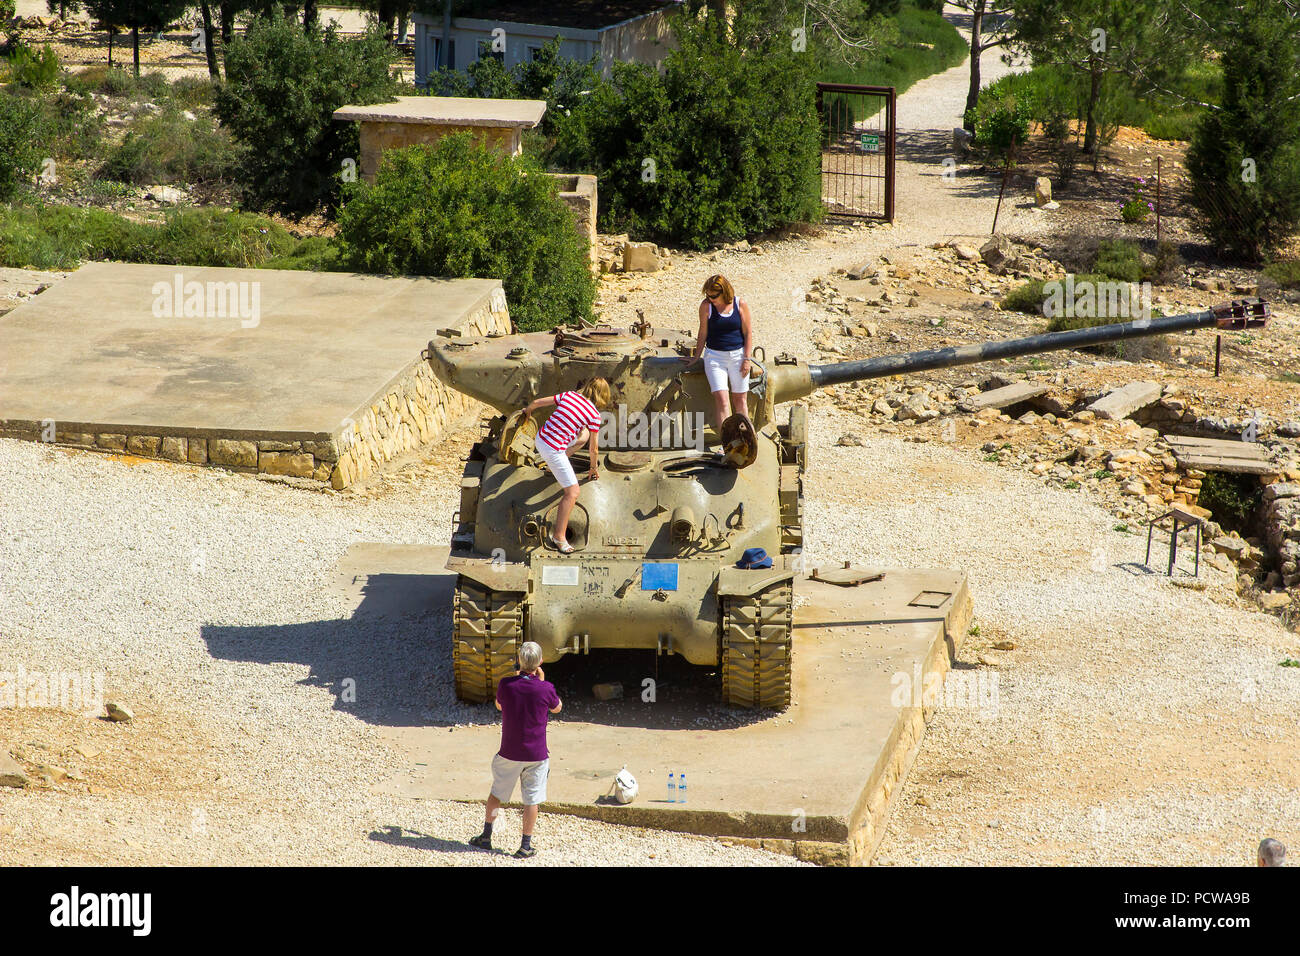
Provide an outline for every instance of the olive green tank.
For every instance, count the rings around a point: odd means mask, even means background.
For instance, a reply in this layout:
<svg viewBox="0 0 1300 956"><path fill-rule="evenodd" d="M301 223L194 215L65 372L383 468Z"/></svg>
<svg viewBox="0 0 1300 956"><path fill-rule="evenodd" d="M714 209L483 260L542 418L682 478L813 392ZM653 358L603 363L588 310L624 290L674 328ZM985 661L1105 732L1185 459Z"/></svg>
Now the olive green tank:
<svg viewBox="0 0 1300 956"><path fill-rule="evenodd" d="M514 672L516 647L529 639L541 645L545 661L614 649L647 649L720 671L723 701L745 707L784 708L791 702L793 588L803 541L803 477L808 464L806 408L798 401L825 385L1211 326L1239 328L1263 323L1268 308L1257 300L1241 300L1208 311L839 364L811 365L789 354L768 358L757 347L750 382L750 424L733 415L719 436L710 426L714 405L699 363L687 364L695 338L637 323L630 330L601 326L472 338L447 333L430 342L427 357L441 381L497 410L466 459L447 568L457 573L452 644L455 692L464 701L490 701L498 681ZM599 479L588 481L586 448L571 454L582 488L568 526L569 555L550 544L561 489L537 455L517 413L533 399L571 389L593 376L608 379L613 395L599 439ZM749 548L761 548L773 559L771 569L739 569L734 565ZM777 405L794 403L787 420L778 421Z"/></svg>

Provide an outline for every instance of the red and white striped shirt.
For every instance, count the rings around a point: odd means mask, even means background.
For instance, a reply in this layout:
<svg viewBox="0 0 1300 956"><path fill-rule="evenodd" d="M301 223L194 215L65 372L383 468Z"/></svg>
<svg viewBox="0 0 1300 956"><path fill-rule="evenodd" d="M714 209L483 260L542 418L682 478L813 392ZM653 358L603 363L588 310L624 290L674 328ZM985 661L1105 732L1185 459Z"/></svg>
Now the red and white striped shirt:
<svg viewBox="0 0 1300 956"><path fill-rule="evenodd" d="M556 396L556 405L539 432L539 438L550 447L559 451L567 451L579 434L586 428L597 433L601 426L601 416L594 404L577 392L567 391Z"/></svg>

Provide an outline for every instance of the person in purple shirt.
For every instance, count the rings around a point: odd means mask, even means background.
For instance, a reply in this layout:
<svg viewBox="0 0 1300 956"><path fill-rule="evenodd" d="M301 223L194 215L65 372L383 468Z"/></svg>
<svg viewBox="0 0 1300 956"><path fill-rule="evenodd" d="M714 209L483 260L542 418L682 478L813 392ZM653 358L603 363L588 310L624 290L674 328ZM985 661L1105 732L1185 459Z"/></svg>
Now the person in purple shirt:
<svg viewBox="0 0 1300 956"><path fill-rule="evenodd" d="M520 646L518 653L518 671L515 676L503 679L497 686L496 707L503 713L500 749L492 762L493 782L487 802L483 833L468 840L471 846L490 851L493 823L501 805L512 798L516 784L520 783L523 806L522 844L513 856L527 859L537 854L531 840L540 804L545 801L549 764L546 734L548 715L560 712L562 705L554 686L546 680L541 666L542 650L536 642L526 642Z"/></svg>

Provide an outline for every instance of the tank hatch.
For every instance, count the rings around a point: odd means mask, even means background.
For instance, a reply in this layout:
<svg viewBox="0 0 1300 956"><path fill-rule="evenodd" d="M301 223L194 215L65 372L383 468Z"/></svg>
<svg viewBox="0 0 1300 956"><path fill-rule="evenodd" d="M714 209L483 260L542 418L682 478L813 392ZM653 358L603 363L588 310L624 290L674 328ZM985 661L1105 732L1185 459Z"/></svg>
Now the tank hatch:
<svg viewBox="0 0 1300 956"><path fill-rule="evenodd" d="M628 330L605 324L577 329L560 327L555 331L555 347L566 347L576 350L590 350L625 349L641 343L643 339L632 334Z"/></svg>
<svg viewBox="0 0 1300 956"><path fill-rule="evenodd" d="M609 452L606 458L608 466L611 470L622 472L636 472L649 467L652 460L651 455L645 452L635 451L616 451Z"/></svg>

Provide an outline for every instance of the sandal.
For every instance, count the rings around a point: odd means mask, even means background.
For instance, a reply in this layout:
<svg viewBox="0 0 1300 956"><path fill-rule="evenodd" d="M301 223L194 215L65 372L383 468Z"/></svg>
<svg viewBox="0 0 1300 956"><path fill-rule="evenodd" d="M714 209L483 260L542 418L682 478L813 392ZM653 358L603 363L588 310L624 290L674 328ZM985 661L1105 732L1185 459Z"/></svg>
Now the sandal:
<svg viewBox="0 0 1300 956"><path fill-rule="evenodd" d="M566 542L559 542L554 536L550 536L550 542L561 554L573 554L574 548Z"/></svg>

